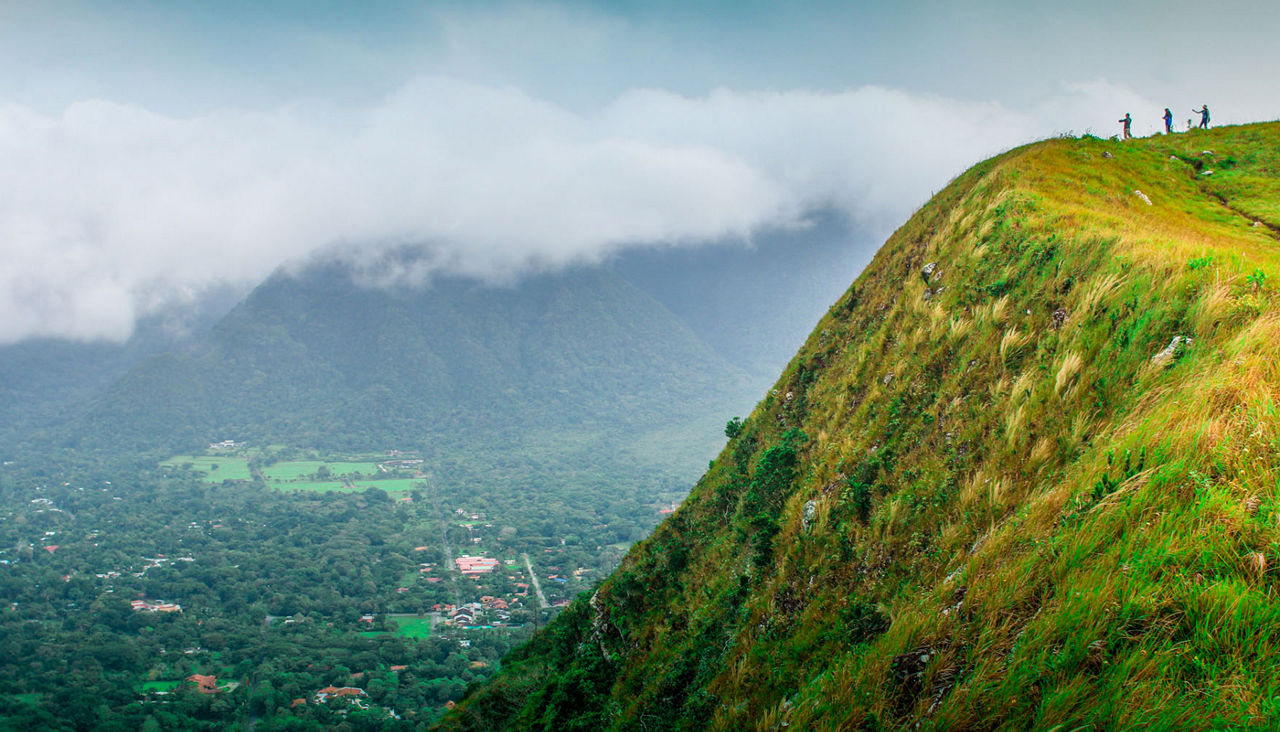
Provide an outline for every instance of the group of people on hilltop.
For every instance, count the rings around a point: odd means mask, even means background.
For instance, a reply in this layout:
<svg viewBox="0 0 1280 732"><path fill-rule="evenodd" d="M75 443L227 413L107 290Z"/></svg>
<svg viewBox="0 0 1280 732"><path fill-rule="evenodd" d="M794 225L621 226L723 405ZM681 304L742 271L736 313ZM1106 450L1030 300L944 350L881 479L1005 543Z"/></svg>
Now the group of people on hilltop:
<svg viewBox="0 0 1280 732"><path fill-rule="evenodd" d="M1210 112L1206 103L1200 110L1192 110L1192 112L1201 116L1199 126L1200 129L1208 129L1210 120ZM1127 111L1125 116L1118 121L1123 125L1123 139L1129 139L1132 137L1131 131L1132 117ZM1165 126L1165 134L1171 134L1174 132L1173 127L1173 112L1167 107L1162 118ZM1187 124L1188 130L1193 129L1192 120L1188 119Z"/></svg>

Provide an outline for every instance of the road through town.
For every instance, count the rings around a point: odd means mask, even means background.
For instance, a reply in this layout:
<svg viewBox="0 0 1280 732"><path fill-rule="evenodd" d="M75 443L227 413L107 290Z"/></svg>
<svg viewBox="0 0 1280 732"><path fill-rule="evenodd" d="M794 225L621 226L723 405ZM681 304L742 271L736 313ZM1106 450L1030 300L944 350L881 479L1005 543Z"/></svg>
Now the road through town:
<svg viewBox="0 0 1280 732"><path fill-rule="evenodd" d="M537 574L533 570L530 559L527 553L521 553L539 604L539 609L543 609L549 606L540 584Z"/></svg>

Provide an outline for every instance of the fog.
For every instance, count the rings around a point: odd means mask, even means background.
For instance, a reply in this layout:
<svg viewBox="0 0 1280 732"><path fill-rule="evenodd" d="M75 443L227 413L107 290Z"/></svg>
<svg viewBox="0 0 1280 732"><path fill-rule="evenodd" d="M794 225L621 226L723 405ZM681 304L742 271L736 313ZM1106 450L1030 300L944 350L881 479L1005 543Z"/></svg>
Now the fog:
<svg viewBox="0 0 1280 732"><path fill-rule="evenodd" d="M91 4L75 4L82 14L5 11L29 30L0 55L18 71L0 91L0 343L36 336L122 340L139 317L219 286L252 284L280 266L335 252L357 260L408 246L422 250L396 280L425 281L436 271L508 281L524 273L597 260L628 247L691 246L728 239L748 242L756 231L795 226L816 209L841 211L860 227L888 231L967 166L991 154L1046 136L1089 131L1109 137L1124 111L1134 112L1138 134L1153 132L1166 101L1103 75L1049 78L1034 95L1011 89L987 66L992 95L973 94L971 83L937 89L884 70L894 36L844 53L877 73L847 64L849 79L882 77L899 83L834 84L830 69L807 76L786 54L761 16L716 44L705 15L668 21L558 6L498 5L479 11L451 9L372 20L343 37L339 14L324 28L290 34L290 16L267 18L244 54L193 58L247 32L238 15L200 36L197 18L158 4L125 3L158 24L146 33ZM790 20L788 49L811 38L831 58L843 58L818 23ZM1262 95L1226 115L1263 114L1275 100ZM731 47L734 33L761 41L758 59ZM36 41L58 33L76 42L60 56ZM892 27L916 49L925 41L906 34L910 16L898 14ZM1008 58L1021 74L1034 53L1023 44ZM297 56L297 65L265 64L266 49ZM918 79L955 76L946 68L917 68ZM938 40L958 49L975 43L971 36ZM390 29L401 20L422 32L395 35ZM641 58L657 60L627 74L625 65ZM884 12L865 8L866 18L885 23ZM126 61L129 42L146 62ZM933 15L922 32L943 33ZM374 25L386 49L368 43ZM85 38L96 55L76 54ZM787 72L764 69L772 58Z"/></svg>

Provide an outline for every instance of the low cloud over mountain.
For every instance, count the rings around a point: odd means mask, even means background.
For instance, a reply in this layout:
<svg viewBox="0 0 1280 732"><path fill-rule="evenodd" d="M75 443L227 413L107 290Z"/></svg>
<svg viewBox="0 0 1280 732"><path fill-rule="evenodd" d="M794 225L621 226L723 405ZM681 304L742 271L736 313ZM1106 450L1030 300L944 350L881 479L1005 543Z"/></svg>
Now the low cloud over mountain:
<svg viewBox="0 0 1280 732"><path fill-rule="evenodd" d="M430 256L415 258L415 277L438 270L493 279L600 259L623 247L747 239L759 229L797 225L812 209L836 207L864 225L883 226L910 211L967 164L1014 142L1054 133L1065 120L1090 120L1078 110L1136 107L1137 95L1105 82L1063 89L1061 97L1028 111L870 86L842 91L716 91L694 98L659 89L634 89L591 111L577 111L512 87L428 75L359 110L312 103L263 111L215 111L178 117L101 99L74 103L53 114L18 105L0 106L0 234L6 253L0 268L0 343L42 334L83 339L127 337L136 317L176 298L188 298L215 283L257 281L282 264L337 250L355 257L390 247L425 246Z"/></svg>

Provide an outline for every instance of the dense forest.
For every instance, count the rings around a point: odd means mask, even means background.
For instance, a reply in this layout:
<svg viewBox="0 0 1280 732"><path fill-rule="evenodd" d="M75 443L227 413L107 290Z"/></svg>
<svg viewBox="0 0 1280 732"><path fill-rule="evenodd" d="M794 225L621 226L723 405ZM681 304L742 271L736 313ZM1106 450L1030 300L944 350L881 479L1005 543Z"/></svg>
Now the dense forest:
<svg viewBox="0 0 1280 732"><path fill-rule="evenodd" d="M35 467L8 462L0 472L0 592L6 601L0 621L0 729L223 729L252 723L257 730L328 728L342 721L357 729L417 729L496 670L504 653L614 566L630 541L644 534L659 517L649 489L608 496L589 480L541 484L535 507L525 487L491 483L453 484L448 473L423 476L410 491L287 491L255 479L218 482L179 466L139 459L103 464L64 458ZM495 558L499 567L489 575L465 576L453 571L448 559L466 552ZM532 592L523 557L541 578L545 606ZM359 689L351 698L316 696L328 687ZM466 623L451 615L458 610L468 613Z"/></svg>

